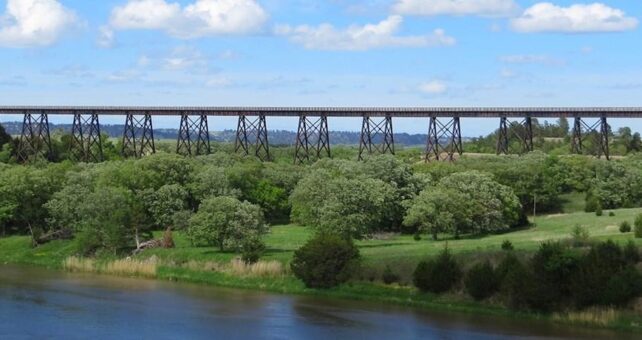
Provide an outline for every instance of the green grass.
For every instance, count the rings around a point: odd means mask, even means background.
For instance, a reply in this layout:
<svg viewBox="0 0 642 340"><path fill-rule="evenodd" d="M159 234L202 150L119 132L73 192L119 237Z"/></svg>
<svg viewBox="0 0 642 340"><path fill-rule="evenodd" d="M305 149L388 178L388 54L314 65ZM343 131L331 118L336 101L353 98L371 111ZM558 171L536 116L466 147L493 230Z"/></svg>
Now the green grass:
<svg viewBox="0 0 642 340"><path fill-rule="evenodd" d="M72 241L54 241L34 249L31 246L31 241L29 237L9 237L7 238L0 238L0 263L25 264L42 266L48 268L57 269L62 267L62 263L64 259L74 254L76 248Z"/></svg>
<svg viewBox="0 0 642 340"><path fill-rule="evenodd" d="M357 242L365 264L396 264L406 262L412 265L426 257L434 255L440 251L447 245L452 252L460 256L477 256L481 253L498 253L503 240L509 240L517 250L529 252L537 249L543 241L568 239L572 229L577 223L587 228L592 239L601 240L610 239L621 242L633 240L642 247L642 239L635 239L632 233L621 234L618 229L620 222L627 220L632 223L636 215L642 213L642 208L614 210L616 216L610 217L606 211L604 216L598 217L591 213L578 212L569 214L560 214L535 217L534 227L507 233L455 240L446 235L441 235L439 240L435 241L426 235L419 241L415 241L411 235L396 235L384 240L365 240ZM56 241L33 250L29 248L29 241L27 237L11 237L0 240L0 262L31 263L52 267L75 252L72 242ZM277 260L285 263L289 262L295 250L305 243L314 231L310 228L292 225L272 226L270 234L266 236L267 251L262 259L267 260ZM235 253L223 252L211 247L192 247L180 232L174 233L176 245L176 249L154 249L144 252L141 256L146 257L155 255L164 260L177 262L198 261L212 261L227 262L237 256Z"/></svg>

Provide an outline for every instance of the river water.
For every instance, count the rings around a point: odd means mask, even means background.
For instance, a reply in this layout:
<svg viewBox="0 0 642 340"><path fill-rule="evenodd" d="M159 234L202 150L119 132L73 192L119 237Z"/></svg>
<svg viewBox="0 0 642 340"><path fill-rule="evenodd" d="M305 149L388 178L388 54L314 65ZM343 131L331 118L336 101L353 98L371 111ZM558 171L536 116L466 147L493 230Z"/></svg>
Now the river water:
<svg viewBox="0 0 642 340"><path fill-rule="evenodd" d="M28 267L0 266L0 339L280 339L503 339L522 338L526 339L583 338L625 339L630 335L558 326L544 323L448 313L438 313L381 304L273 294L244 290L224 289L197 285L86 274L73 274Z"/></svg>

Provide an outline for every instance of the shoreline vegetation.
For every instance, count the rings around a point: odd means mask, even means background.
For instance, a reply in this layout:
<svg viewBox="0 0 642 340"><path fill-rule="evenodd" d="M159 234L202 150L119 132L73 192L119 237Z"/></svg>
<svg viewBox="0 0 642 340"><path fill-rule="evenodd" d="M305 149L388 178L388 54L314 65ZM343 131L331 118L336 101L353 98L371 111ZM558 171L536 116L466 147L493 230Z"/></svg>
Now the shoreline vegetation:
<svg viewBox="0 0 642 340"><path fill-rule="evenodd" d="M273 293L302 295L357 300L379 303L387 303L439 312L451 312L473 314L495 317L535 320L571 326L579 326L628 332L642 332L642 313L633 309L617 309L606 307L594 307L579 311L546 313L509 309L493 298L478 303L462 292L443 294L422 293L410 285L396 283L389 285L377 281L355 280L331 289L310 289L292 275L288 265L293 249L313 232L299 226L276 226L267 239L268 251L262 260L253 264L247 264L238 258L237 254L214 251L196 251L180 234L176 235L177 247L173 249L153 249L128 258L106 256L97 258L79 257L75 255L74 241L66 240L55 241L32 249L30 238L26 236L16 236L0 239L0 263L39 266L57 270L185 282L230 288L259 290ZM368 264L379 263L389 252L380 253L369 251L372 247L395 248L396 252L408 251L407 261L415 263L433 252L438 253L447 242L462 263L470 256L494 258L499 254L502 239L521 238L537 230L543 238L566 237L555 233L557 224L549 220L583 219L585 212L576 214L541 216L543 226L502 235L491 235L477 240L423 241L415 242L403 235L391 236L384 240L366 240L357 242L364 255L363 261ZM521 243L522 250L516 251L519 256L530 255L536 247L537 239L531 238L529 243ZM600 230L610 230L610 222L606 216L602 223L590 228L595 234ZM638 212L642 209L623 209L615 211L617 215L624 216ZM412 253L413 243L417 243L430 252ZM623 243L625 239L612 234L616 242ZM597 239L604 239L606 235L597 235ZM282 247L288 243L292 243L291 247Z"/></svg>

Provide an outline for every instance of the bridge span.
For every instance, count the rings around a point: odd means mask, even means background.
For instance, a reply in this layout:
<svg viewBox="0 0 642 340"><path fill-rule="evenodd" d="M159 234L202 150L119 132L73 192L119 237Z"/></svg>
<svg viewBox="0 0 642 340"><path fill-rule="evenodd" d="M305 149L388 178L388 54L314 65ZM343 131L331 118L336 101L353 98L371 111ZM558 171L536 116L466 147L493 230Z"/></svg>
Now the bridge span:
<svg viewBox="0 0 642 340"><path fill-rule="evenodd" d="M99 116L125 116L122 152L125 157L141 157L156 151L153 133L153 116L176 116L181 118L176 152L185 155L198 155L211 153L208 117L225 116L238 117L235 150L243 155L253 155L264 161L271 159L267 125L267 117L297 117L299 122L295 146L295 163L304 163L323 157L331 157L328 117L359 117L363 118L359 150L359 160L368 154L385 153L394 154L393 118L428 118L425 161L453 160L464 152L460 122L462 118L499 118L499 124L496 154L509 154L510 140L519 140L520 152L533 151L533 118L558 118L563 117L573 119L571 151L575 153L584 153L586 139L591 138L595 156L609 158L609 118L642 118L642 107L399 107L136 107L94 106L0 106L0 115L23 115L24 119L17 152L19 161L28 162L38 156L50 157L52 151L48 119L49 115L66 115L73 116L71 151L79 161L103 161Z"/></svg>

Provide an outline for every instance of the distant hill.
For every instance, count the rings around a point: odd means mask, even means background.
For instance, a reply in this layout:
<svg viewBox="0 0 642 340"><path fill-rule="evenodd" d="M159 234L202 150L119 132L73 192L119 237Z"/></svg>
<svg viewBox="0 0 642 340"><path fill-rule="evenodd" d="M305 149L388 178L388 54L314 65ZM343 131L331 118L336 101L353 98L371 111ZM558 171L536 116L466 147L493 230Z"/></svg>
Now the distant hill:
<svg viewBox="0 0 642 340"><path fill-rule="evenodd" d="M330 131L330 139L332 144L351 145L358 145L360 140L360 132L338 131ZM296 137L296 132L283 130L269 130L269 136L270 144L275 145L291 145L295 143ZM396 144L410 146L426 145L427 135L423 134L418 134L396 133L394 136ZM236 130L225 130L223 131L210 131L212 141L223 142L234 142L236 137ZM125 125L117 125L101 124L101 132L107 134L111 137L122 137ZM156 139L176 139L178 135L178 129L159 128L154 130L154 135ZM2 124L8 133L15 136L21 134L22 122L3 122ZM53 135L57 131L62 131L66 133L70 133L72 128L72 124L50 124L50 130Z"/></svg>

